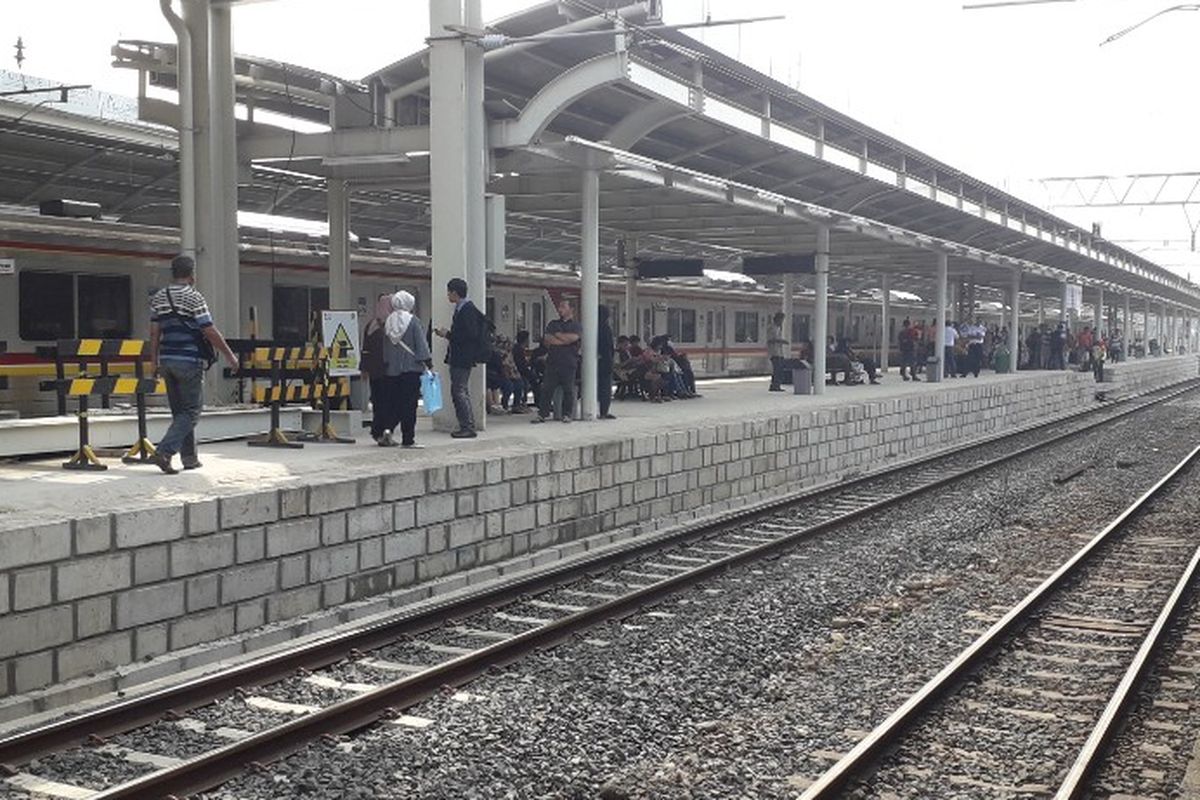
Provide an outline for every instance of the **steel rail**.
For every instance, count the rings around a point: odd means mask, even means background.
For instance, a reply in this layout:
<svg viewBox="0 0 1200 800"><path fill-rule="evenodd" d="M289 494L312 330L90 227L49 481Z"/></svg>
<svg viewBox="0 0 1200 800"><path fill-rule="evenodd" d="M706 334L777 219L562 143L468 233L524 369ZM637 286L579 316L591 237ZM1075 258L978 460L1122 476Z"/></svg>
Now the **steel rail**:
<svg viewBox="0 0 1200 800"><path fill-rule="evenodd" d="M1056 800L1074 800L1083 794L1086 781L1102 762L1124 712L1132 700L1167 635L1167 627L1183 609L1184 600L1200 566L1200 548L1197 548L1127 670L1055 796Z"/></svg>
<svg viewBox="0 0 1200 800"><path fill-rule="evenodd" d="M645 606L735 566L752 563L807 538L904 501L1037 450L1077 431L1044 440L959 472L948 474L897 494L695 568L457 658L281 726L273 728L176 766L154 773L94 795L92 800L127 800L184 796L209 789L245 771L247 764L262 764L281 759L321 737L357 730L433 696L441 689L469 682L497 666L514 662L532 652L550 647L601 622L635 612ZM1142 498L1147 499L1200 452L1200 446ZM1124 520L1133 512L1128 509L1119 520Z"/></svg>
<svg viewBox="0 0 1200 800"><path fill-rule="evenodd" d="M908 461L844 482L791 493L754 507L725 512L698 525L646 538L624 547L549 568L539 574L520 576L476 594L436 602L421 609L310 642L296 648L255 659L235 667L164 688L0 739L0 764L13 767L81 743L94 736L101 737L133 729L160 719L168 711L180 712L215 701L239 689L265 684L287 677L302 668L312 670L334 663L353 651L368 651L444 624L447 619L468 616L635 558L678 542L701 539L729 525L748 522L802 502L840 493L870 482L1052 426L1078 421L1113 409L1113 405L1105 405L1073 416L1043 421ZM826 521L839 524L985 469L1043 448L1080 433L1076 429L1053 435L1036 443L897 496ZM1119 402L1135 404L1104 418L1106 422L1123 418L1200 388L1200 382L1194 380ZM805 529L803 536L817 531Z"/></svg>
<svg viewBox="0 0 1200 800"><path fill-rule="evenodd" d="M801 794L800 800L829 800L840 795L852 779L866 773L888 746L909 729L937 700L960 684L981 659L991 654L1004 639L1028 621L1032 613L1066 580L1075 574L1083 563L1117 531L1136 515L1168 484L1195 460L1200 451L1199 445L1164 476L1125 509L1042 583L1022 599L881 723Z"/></svg>

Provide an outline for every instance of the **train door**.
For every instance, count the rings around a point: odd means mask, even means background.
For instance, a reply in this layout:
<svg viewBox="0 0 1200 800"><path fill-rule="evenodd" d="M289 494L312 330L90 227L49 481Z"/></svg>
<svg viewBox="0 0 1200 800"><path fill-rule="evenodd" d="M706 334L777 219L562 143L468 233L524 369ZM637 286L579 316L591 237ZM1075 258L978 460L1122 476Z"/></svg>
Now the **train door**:
<svg viewBox="0 0 1200 800"><path fill-rule="evenodd" d="M722 306L706 312L706 374L710 376L723 375L727 370L725 331L725 311Z"/></svg>

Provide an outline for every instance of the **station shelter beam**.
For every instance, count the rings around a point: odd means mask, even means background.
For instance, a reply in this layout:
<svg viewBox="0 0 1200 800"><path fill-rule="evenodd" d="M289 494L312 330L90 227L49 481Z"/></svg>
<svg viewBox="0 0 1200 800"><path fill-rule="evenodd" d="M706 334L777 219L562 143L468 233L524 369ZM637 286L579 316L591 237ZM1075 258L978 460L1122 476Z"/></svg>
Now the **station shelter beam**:
<svg viewBox="0 0 1200 800"><path fill-rule="evenodd" d="M329 298L330 308L337 310L348 310L352 309L350 267L350 230L349 189L347 181L330 177L327 182L327 210L329 229L329 250L328 254L329 266Z"/></svg>
<svg viewBox="0 0 1200 800"><path fill-rule="evenodd" d="M479 17L480 0L430 0L430 179L432 227L432 319L434 328L450 329L455 308L441 299L448 281L460 277L468 283L468 295L480 311L486 310L486 290L483 263L485 249L484 166L482 69L473 69L470 51L479 49L459 37L447 36L447 26L464 26ZM486 425L482 370L476 370L476 379L471 386L476 428L481 429ZM445 388L451 386L445 361L447 341L435 336L433 361ZM458 425L452 403L447 402L433 418L437 430L452 430Z"/></svg>
<svg viewBox="0 0 1200 800"><path fill-rule="evenodd" d="M600 294L599 290L600 176L598 169L586 169L582 175L581 285L582 361L582 396L581 411L583 420L595 420L598 415L598 345ZM570 414L572 410L563 408L564 416Z"/></svg>
<svg viewBox="0 0 1200 800"><path fill-rule="evenodd" d="M889 366L889 353L891 341L890 332L891 300L891 274L883 273L881 283L881 321L879 361L879 370L886 373Z"/></svg>
<svg viewBox="0 0 1200 800"><path fill-rule="evenodd" d="M948 311L948 254L940 251L937 255L936 272L936 284L937 310L935 322L933 326L935 345L933 349L937 360L936 369L937 381L945 380L945 371L943 339L943 333Z"/></svg>
<svg viewBox="0 0 1200 800"><path fill-rule="evenodd" d="M829 316L828 299L830 248L830 227L820 224L817 228L817 245L815 259L815 278L814 323L812 334L813 390L816 395L825 394L825 377L827 364L825 343L828 335L828 320Z"/></svg>

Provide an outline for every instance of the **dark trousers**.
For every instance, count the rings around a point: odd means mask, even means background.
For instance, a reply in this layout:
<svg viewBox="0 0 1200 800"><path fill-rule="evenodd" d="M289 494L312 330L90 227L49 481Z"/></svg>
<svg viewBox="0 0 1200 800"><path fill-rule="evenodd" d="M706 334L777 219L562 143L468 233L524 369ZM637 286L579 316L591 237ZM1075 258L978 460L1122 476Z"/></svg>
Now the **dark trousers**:
<svg viewBox="0 0 1200 800"><path fill-rule="evenodd" d="M908 369L911 373L912 377L916 378L917 358L916 354L915 350L901 350L900 357L901 355L900 373L901 377L905 377Z"/></svg>
<svg viewBox="0 0 1200 800"><path fill-rule="evenodd" d="M391 426L387 423L388 415L388 404L387 393L388 383L386 377L375 377L370 380L370 390L373 413L371 425L371 438L378 440L382 435L384 430L391 430Z"/></svg>
<svg viewBox="0 0 1200 800"><path fill-rule="evenodd" d="M968 369L975 378L979 376L983 361L983 347L982 343L972 343L968 345Z"/></svg>
<svg viewBox="0 0 1200 800"><path fill-rule="evenodd" d="M451 386L451 396L460 430L475 431L475 426L469 389L469 385L472 367L450 367Z"/></svg>
<svg viewBox="0 0 1200 800"><path fill-rule="evenodd" d="M401 443L406 444L411 444L415 442L415 430L418 402L421 390L421 373L407 372L393 378L395 395L394 405L396 416L396 422L402 434Z"/></svg>
<svg viewBox="0 0 1200 800"><path fill-rule="evenodd" d="M950 346L943 346L944 374L947 378L957 375L958 373L954 347Z"/></svg>
<svg viewBox="0 0 1200 800"><path fill-rule="evenodd" d="M1060 348L1051 348L1050 354L1046 368L1051 369L1064 370L1066 367L1064 357L1064 351Z"/></svg>
<svg viewBox="0 0 1200 800"><path fill-rule="evenodd" d="M772 366L772 372L770 388L773 390L779 389L783 378L783 374L785 358L781 356L771 356L770 359Z"/></svg>
<svg viewBox="0 0 1200 800"><path fill-rule="evenodd" d="M597 366L597 385L599 409L600 416L603 417L609 414L613 397L613 363L600 360Z"/></svg>
<svg viewBox="0 0 1200 800"><path fill-rule="evenodd" d="M186 463L196 461L197 453L194 431L203 407L203 388L204 368L198 363L187 364L167 360L159 363L159 376L165 381L169 405L172 415L171 425L156 449L161 455L169 459L177 452Z"/></svg>
<svg viewBox="0 0 1200 800"><path fill-rule="evenodd" d="M539 406L539 415L543 418L550 416L552 411L555 390L560 389L562 394L561 415L554 418L559 419L573 417L575 398L575 376L576 370L572 368L562 369L548 364L540 389Z"/></svg>

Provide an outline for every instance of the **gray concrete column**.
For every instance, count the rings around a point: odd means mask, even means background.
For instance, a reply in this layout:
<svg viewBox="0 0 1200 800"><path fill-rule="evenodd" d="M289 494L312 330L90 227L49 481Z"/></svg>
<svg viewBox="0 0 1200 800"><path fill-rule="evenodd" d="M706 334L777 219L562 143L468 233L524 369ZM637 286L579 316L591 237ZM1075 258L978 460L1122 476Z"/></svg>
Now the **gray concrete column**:
<svg viewBox="0 0 1200 800"><path fill-rule="evenodd" d="M884 273L882 277L881 286L881 320L879 368L881 372L887 372L889 365L889 354L891 342L889 332L889 327L891 312L891 278L890 274Z"/></svg>
<svg viewBox="0 0 1200 800"><path fill-rule="evenodd" d="M209 45L210 61L209 104L211 109L210 130L210 179L213 185L212 235L210 268L217 274L219 283L215 308L213 299L209 298L209 304L219 325L227 335L239 337L241 332L239 239L237 219L238 197L238 173L236 135L234 68L232 38L231 7L221 4L210 4L210 28Z"/></svg>
<svg viewBox="0 0 1200 800"><path fill-rule="evenodd" d="M813 328L811 335L813 350L813 390L815 394L821 395L825 393L826 351L826 341L828 334L828 284L830 253L830 228L820 224L817 228L817 249L815 257L815 290Z"/></svg>
<svg viewBox="0 0 1200 800"><path fill-rule="evenodd" d="M598 415L598 359L597 338L599 327L599 284L600 176L597 170L585 170L582 175L581 285L582 361L582 416L584 420L595 420Z"/></svg>
<svg viewBox="0 0 1200 800"><path fill-rule="evenodd" d="M197 287L207 298L215 299L219 284L219 276L212 266L214 256L210 247L212 233L213 195L213 183L210 179L211 169L209 82L209 16L206 0L182 0L183 19L190 39L190 54L193 162L194 166L193 245L197 267L196 274ZM206 375L206 381L213 374L211 369ZM218 327L226 321L217 319Z"/></svg>
<svg viewBox="0 0 1200 800"><path fill-rule="evenodd" d="M1094 306L1093 325L1093 329L1101 332L1105 330L1105 318L1104 291L1102 287L1098 289L1098 297Z"/></svg>
<svg viewBox="0 0 1200 800"><path fill-rule="evenodd" d="M346 180L331 178L327 180L327 209L329 229L329 257L328 261L329 275L329 301L331 309L346 310L353 308L351 296L349 190Z"/></svg>
<svg viewBox="0 0 1200 800"><path fill-rule="evenodd" d="M179 97L180 124L178 129L180 174L180 225L181 251L194 259L196 255L196 185L194 131L194 121L195 105L193 89L193 61L191 33L183 19L173 11L172 0L160 0L161 11L170 24L177 38L177 82ZM187 4L183 2L185 14Z"/></svg>
<svg viewBox="0 0 1200 800"><path fill-rule="evenodd" d="M458 0L430 0L430 92L432 255L433 326L448 330L453 319L453 307L444 300L445 285L452 278L462 278L467 281L469 297L481 312L486 309L486 280L483 270L485 243L484 186L484 145L479 130L483 123L482 85L482 70L467 67L478 48L460 39L447 36L446 25L464 26L479 15L479 0ZM472 385L476 427L482 429L486 424L486 415L482 413L484 377L480 368ZM448 395L450 385L448 368L444 363L447 341L435 336L433 358ZM451 402L433 417L436 430L451 430L458 425Z"/></svg>
<svg viewBox="0 0 1200 800"><path fill-rule="evenodd" d="M1125 294L1123 305L1123 317L1121 323L1123 335L1126 343L1126 348L1132 342L1133 330L1130 295Z"/></svg>
<svg viewBox="0 0 1200 800"><path fill-rule="evenodd" d="M1017 373L1019 362L1020 330L1020 301L1021 271L1017 268L1013 273L1011 289L1011 298L1008 345L1011 354L1010 361L1010 372Z"/></svg>
<svg viewBox="0 0 1200 800"><path fill-rule="evenodd" d="M1045 308L1045 299L1042 297L1038 297L1038 322L1039 326L1045 324L1046 319Z"/></svg>
<svg viewBox="0 0 1200 800"><path fill-rule="evenodd" d="M948 311L948 288L947 284L948 272L948 254L940 251L937 255L936 275L937 289L937 311L933 326L934 344L934 353L937 359L937 370L938 380L945 380L945 372L943 339L944 329Z"/></svg>

